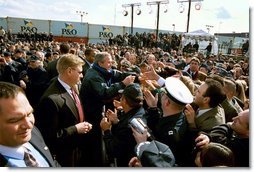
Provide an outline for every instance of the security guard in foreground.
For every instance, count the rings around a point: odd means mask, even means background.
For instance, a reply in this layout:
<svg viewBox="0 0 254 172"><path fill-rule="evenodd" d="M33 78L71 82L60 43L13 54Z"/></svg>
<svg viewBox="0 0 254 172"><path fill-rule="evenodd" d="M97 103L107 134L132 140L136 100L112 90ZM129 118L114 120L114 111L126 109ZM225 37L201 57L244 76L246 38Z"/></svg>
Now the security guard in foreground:
<svg viewBox="0 0 254 172"><path fill-rule="evenodd" d="M193 102L193 96L190 91L182 81L177 78L173 77L168 77L165 81L165 86L160 89L159 95L153 96L150 91L146 90L144 93L146 101L149 107L148 110L148 117L147 121L148 127L152 130L156 140L161 142L169 146L172 151L174 155L176 160L176 164L179 166L185 166L185 155L188 151L184 149L188 147L186 144L186 137L188 134L188 126L183 110L184 112L185 105ZM157 106L158 100L160 101L160 107ZM159 112L161 108L161 113Z"/></svg>

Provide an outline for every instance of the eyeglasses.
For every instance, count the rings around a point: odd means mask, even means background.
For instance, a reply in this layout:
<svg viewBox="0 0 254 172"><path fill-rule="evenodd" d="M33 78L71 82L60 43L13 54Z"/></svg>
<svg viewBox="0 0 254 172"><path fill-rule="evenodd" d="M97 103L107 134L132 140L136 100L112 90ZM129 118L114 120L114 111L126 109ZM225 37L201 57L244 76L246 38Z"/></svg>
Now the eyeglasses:
<svg viewBox="0 0 254 172"><path fill-rule="evenodd" d="M76 71L77 71L78 74L82 74L82 71L79 71L79 70L75 68L70 68L72 69Z"/></svg>

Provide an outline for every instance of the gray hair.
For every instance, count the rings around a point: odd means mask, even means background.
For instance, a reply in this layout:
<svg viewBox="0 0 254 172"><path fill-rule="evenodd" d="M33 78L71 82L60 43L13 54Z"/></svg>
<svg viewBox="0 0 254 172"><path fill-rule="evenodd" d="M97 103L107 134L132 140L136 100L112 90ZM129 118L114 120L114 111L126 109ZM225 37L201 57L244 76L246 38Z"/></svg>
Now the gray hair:
<svg viewBox="0 0 254 172"><path fill-rule="evenodd" d="M107 52L99 52L101 53L97 53L94 58L95 58L94 61L94 63L103 62L104 62L105 57L110 56L112 56Z"/></svg>

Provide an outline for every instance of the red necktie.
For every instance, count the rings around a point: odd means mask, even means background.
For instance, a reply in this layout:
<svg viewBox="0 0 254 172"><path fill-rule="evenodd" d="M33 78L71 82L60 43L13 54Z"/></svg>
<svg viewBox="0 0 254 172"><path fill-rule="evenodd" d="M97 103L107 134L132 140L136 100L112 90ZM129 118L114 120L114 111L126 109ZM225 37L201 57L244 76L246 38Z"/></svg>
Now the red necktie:
<svg viewBox="0 0 254 172"><path fill-rule="evenodd" d="M71 89L72 94L77 108L79 113L80 122L83 122L84 120L84 114L80 100L77 94L74 89Z"/></svg>

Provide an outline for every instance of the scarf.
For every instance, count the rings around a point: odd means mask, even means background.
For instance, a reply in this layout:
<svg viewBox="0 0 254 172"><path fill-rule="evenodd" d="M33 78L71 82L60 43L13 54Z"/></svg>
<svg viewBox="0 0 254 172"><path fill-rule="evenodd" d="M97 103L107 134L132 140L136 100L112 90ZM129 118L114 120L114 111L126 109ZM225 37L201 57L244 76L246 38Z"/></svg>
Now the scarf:
<svg viewBox="0 0 254 172"><path fill-rule="evenodd" d="M101 73L103 77L106 81L107 85L109 86L111 85L111 81L113 74L113 73L112 69L108 70L106 70L106 69L99 66L98 63L94 63L92 67L94 69L100 73Z"/></svg>

